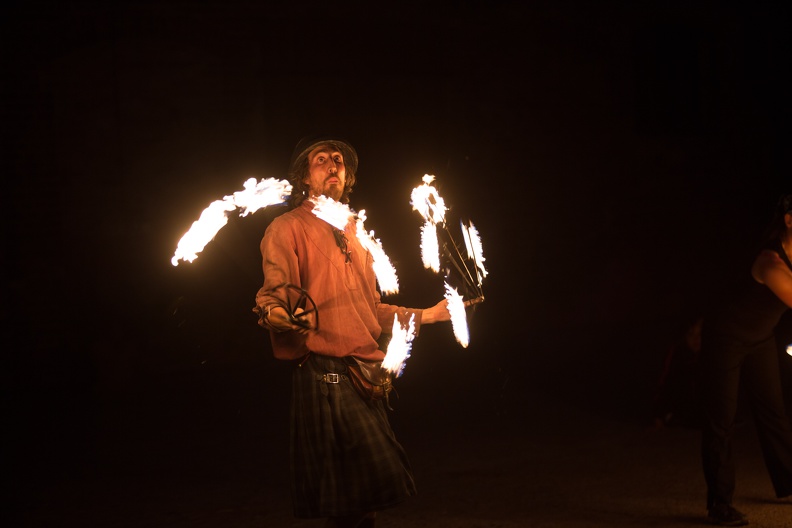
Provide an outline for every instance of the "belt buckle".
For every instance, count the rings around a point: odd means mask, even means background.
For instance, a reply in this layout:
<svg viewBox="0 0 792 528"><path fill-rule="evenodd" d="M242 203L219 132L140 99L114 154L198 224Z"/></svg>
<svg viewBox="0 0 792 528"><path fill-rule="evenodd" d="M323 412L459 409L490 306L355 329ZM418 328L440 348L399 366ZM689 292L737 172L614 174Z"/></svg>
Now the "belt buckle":
<svg viewBox="0 0 792 528"><path fill-rule="evenodd" d="M338 384L339 382L339 374L335 373L327 373L325 376L325 381L328 383L334 384Z"/></svg>

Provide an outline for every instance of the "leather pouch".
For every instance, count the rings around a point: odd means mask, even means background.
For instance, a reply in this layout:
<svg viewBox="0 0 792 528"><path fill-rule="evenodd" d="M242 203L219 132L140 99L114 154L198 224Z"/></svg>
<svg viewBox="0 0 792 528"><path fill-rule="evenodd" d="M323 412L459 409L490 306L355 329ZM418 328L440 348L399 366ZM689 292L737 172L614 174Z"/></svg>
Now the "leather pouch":
<svg viewBox="0 0 792 528"><path fill-rule="evenodd" d="M353 386L361 396L366 400L387 400L389 393L393 390L391 373L381 367L381 361L365 361L352 357L346 359L349 379Z"/></svg>

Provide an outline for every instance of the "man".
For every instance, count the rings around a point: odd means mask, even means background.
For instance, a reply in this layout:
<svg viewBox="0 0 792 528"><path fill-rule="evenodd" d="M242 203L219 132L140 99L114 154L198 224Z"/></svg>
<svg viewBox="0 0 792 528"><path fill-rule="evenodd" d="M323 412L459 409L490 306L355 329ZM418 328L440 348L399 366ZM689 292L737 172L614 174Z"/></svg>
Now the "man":
<svg viewBox="0 0 792 528"><path fill-rule="evenodd" d="M294 361L291 428L292 493L295 516L307 518L326 517L326 527L374 527L376 511L396 505L416 492L407 456L391 430L382 400L365 399L352 387L350 368L355 358L365 361L380 361L385 357L376 340L392 328L395 315L405 326L412 316L417 330L424 324L451 320L445 299L429 309L411 309L382 303L377 289L371 254L358 242L352 222L342 232L312 213L319 195L346 204L356 180L358 158L355 149L344 140L328 136L303 139L294 150L289 175L293 188L289 201L290 210L272 221L261 242L264 282L255 299L260 325L269 330L275 358Z"/></svg>

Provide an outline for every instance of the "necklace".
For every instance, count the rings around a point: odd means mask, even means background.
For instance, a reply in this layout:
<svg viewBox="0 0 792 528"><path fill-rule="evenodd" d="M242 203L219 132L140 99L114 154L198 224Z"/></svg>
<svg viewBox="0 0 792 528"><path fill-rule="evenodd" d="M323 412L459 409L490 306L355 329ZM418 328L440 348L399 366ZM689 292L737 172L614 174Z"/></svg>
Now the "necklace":
<svg viewBox="0 0 792 528"><path fill-rule="evenodd" d="M347 239L344 231L339 230L334 228L333 232L337 246L339 247L342 253L345 257L345 262L347 263L351 262L351 251L348 250Z"/></svg>

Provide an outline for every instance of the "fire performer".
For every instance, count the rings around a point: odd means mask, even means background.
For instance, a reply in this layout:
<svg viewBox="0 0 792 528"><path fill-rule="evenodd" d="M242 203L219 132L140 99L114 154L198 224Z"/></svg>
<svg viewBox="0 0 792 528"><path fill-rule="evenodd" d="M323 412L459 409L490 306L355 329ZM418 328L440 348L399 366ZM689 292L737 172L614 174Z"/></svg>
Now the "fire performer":
<svg viewBox="0 0 792 528"><path fill-rule="evenodd" d="M707 489L707 507L710 521L723 526L740 526L748 524L744 515L732 506L735 483L735 468L732 456L732 435L738 402L738 393L741 382L750 402L765 462L777 498L792 496L792 423L785 412L775 331L782 316L792 305L792 194L781 199L774 219L769 227L767 240L753 261L749 276L746 272L744 284L733 292L728 302L719 304L718 310L704 319L702 331L702 350L700 362L705 420L702 438L702 460Z"/></svg>
<svg viewBox="0 0 792 528"><path fill-rule="evenodd" d="M386 357L376 341L382 333L390 332L395 316L406 326L412 319L416 331L424 324L451 320L445 299L428 309L412 309L381 303L371 256L355 235L355 224L351 222L341 231L312 212L322 196L346 204L356 180L359 156L349 143L332 135L302 139L293 152L289 175L293 190L289 198L290 210L272 221L261 242L264 282L256 297L255 311L259 317L259 324L269 331L275 358L294 362L291 415L291 463L294 515L301 518L327 518L326 527L374 527L376 512L395 505L416 493L407 455L395 437L388 420L383 399L362 396L354 387L355 367L380 363Z"/></svg>

